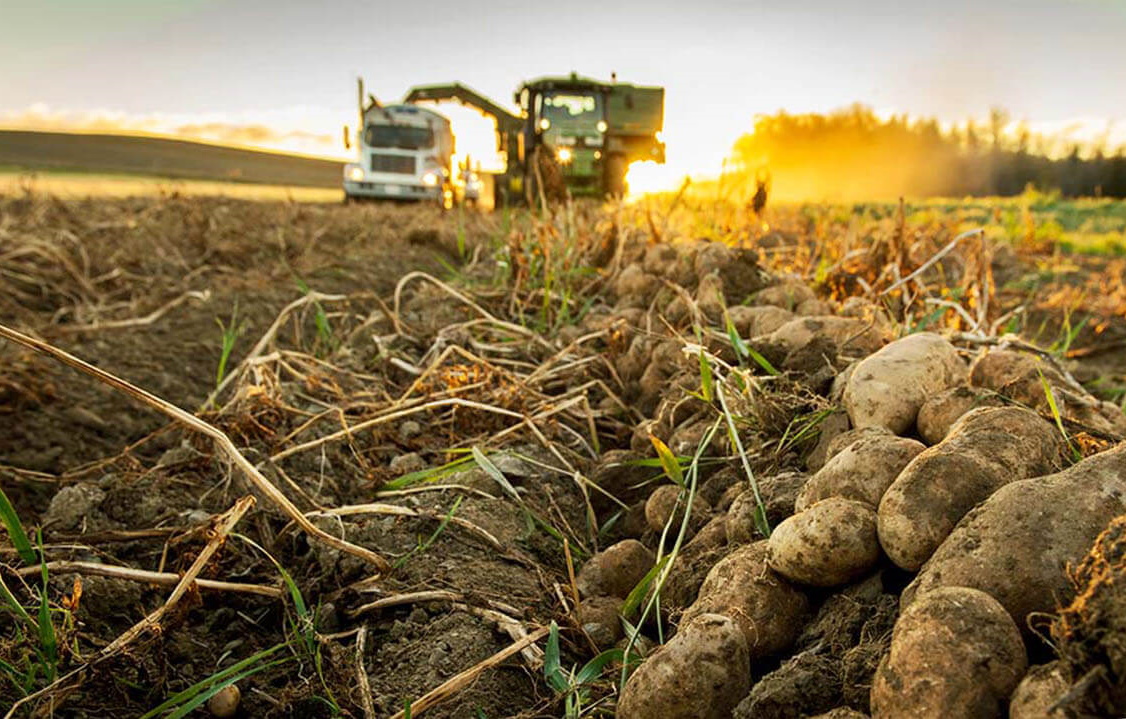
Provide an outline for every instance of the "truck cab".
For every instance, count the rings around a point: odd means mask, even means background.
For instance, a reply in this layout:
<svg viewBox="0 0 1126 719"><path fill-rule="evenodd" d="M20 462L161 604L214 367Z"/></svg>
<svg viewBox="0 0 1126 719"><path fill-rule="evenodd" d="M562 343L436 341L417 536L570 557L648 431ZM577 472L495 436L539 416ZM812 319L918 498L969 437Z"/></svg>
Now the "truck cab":
<svg viewBox="0 0 1126 719"><path fill-rule="evenodd" d="M517 91L515 99L527 121L522 145L526 148L546 146L560 167L567 186L576 194L609 194L619 196L625 192L625 176L630 162L641 160L664 161L664 146L658 137L663 121L664 92L662 88L636 86L614 81L607 83L573 74L569 76L540 78L526 83Z"/></svg>
<svg viewBox="0 0 1126 719"><path fill-rule="evenodd" d="M412 105L379 105L373 101L362 113L363 122L357 133L358 161L344 165L343 183L346 199L379 199L444 201L451 177L451 159L454 149L454 141L449 120L433 110Z"/></svg>

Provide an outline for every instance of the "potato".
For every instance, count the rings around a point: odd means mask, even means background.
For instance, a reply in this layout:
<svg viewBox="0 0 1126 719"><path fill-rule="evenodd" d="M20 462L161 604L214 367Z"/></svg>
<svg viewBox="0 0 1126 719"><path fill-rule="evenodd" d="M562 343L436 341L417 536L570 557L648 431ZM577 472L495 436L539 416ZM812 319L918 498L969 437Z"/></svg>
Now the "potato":
<svg viewBox="0 0 1126 719"><path fill-rule="evenodd" d="M613 545L593 556L582 566L576 578L576 584L580 594L586 597L601 596L616 596L624 599L652 567L655 561L654 555L640 541L629 539Z"/></svg>
<svg viewBox="0 0 1126 719"><path fill-rule="evenodd" d="M897 434L903 434L913 427L919 410L928 396L962 383L965 377L966 369L955 348L939 335L920 332L895 341L860 362L846 384L842 401L854 427L882 426Z"/></svg>
<svg viewBox="0 0 1126 719"><path fill-rule="evenodd" d="M816 295L810 286L802 280L796 278L783 281L759 291L754 297L753 301L755 305L764 306L775 306L783 308L792 312L802 303L809 300L816 300Z"/></svg>
<svg viewBox="0 0 1126 719"><path fill-rule="evenodd" d="M703 614L682 625L679 632L666 644L651 655L628 679L617 704L617 718L622 719L727 719L736 705L750 689L750 664L746 641L742 632L732 619L721 615Z"/></svg>
<svg viewBox="0 0 1126 719"><path fill-rule="evenodd" d="M645 272L640 265L632 264L624 268L615 280L614 291L618 299L618 306L622 308L631 307L646 309L661 287L660 279L656 276Z"/></svg>
<svg viewBox="0 0 1126 719"><path fill-rule="evenodd" d="M819 299L809 299L799 304L795 309L795 313L800 316L808 317L827 316L833 312L832 307L824 301Z"/></svg>
<svg viewBox="0 0 1126 719"><path fill-rule="evenodd" d="M1042 383L1048 382L1061 415L1099 431L1119 435L1126 435L1126 415L1117 407L1096 399L1049 363L1031 354L1012 351L994 350L979 357L971 367L970 382L975 386L993 390L1045 414L1051 411Z"/></svg>
<svg viewBox="0 0 1126 719"><path fill-rule="evenodd" d="M818 438L817 443L805 459L806 468L811 472L815 472L821 469L830 457L830 447L836 438L850 431L850 421L846 413L838 408L822 420L818 426Z"/></svg>
<svg viewBox="0 0 1126 719"><path fill-rule="evenodd" d="M971 717L985 719L1002 716L1008 698L1027 668L1026 651L1017 627L1001 605L985 592L963 587L947 587L928 594L903 612L895 624L889 653L882 659L874 677L870 695L873 719L934 718Z"/></svg>
<svg viewBox="0 0 1126 719"><path fill-rule="evenodd" d="M609 450L604 453L590 475L590 482L598 487L589 491L590 500L595 510L600 514L610 511L617 511L619 505L614 499L629 504L646 495L646 489L643 485L652 475L651 469L636 465L635 460L640 460L644 456L625 450Z"/></svg>
<svg viewBox="0 0 1126 719"><path fill-rule="evenodd" d="M785 472L759 478L758 483L760 496L765 506L767 520L772 527L792 515L796 496L808 480L806 475L795 472ZM758 508L758 504L753 491L742 484L740 493L731 504L727 511L726 522L727 540L732 543L738 543L750 541L758 536L755 518Z"/></svg>
<svg viewBox="0 0 1126 719"><path fill-rule="evenodd" d="M1016 407L976 409L962 417L954 426L946 439L915 457L888 489L879 504L878 515L880 543L885 552L898 566L913 571L921 567L967 512L1002 486L1013 481L1043 475L1058 468L1065 445L1056 428L1032 411Z"/></svg>
<svg viewBox="0 0 1126 719"><path fill-rule="evenodd" d="M880 551L876 533L876 513L870 505L853 500L832 497L813 504L804 511L789 518L775 528L769 540L768 565L784 577L800 584L825 587L842 585L862 576L874 567L879 559Z"/></svg>
<svg viewBox="0 0 1126 719"><path fill-rule="evenodd" d="M775 306L749 306L739 305L728 308L728 313L734 327L741 337L752 337L769 334L790 320L794 319L794 315L791 311Z"/></svg>
<svg viewBox="0 0 1126 719"><path fill-rule="evenodd" d="M715 548L722 547L728 543L726 523L727 517L723 514L711 518L683 547L680 554L693 554L705 552Z"/></svg>
<svg viewBox="0 0 1126 719"><path fill-rule="evenodd" d="M768 552L766 540L738 547L716 564L707 575L699 590L696 601L685 610L682 621L687 622L698 616L710 614L720 614L733 618L744 634L751 661L782 651L791 645L802 628L802 620L808 610L808 601L803 593L768 568L766 561Z"/></svg>
<svg viewBox="0 0 1126 719"><path fill-rule="evenodd" d="M877 507L884 493L907 464L926 447L917 441L888 434L878 434L857 440L827 461L825 465L808 480L797 497L794 506L795 512L801 512L816 502L831 497L840 497L868 503L873 508Z"/></svg>
<svg viewBox="0 0 1126 719"><path fill-rule="evenodd" d="M822 336L832 340L842 353L867 355L879 349L889 338L885 330L868 324L858 319L829 316L821 317L800 317L788 322L761 339L770 344L776 345L781 353L785 355L805 346L816 336Z"/></svg>
<svg viewBox="0 0 1126 719"><path fill-rule="evenodd" d="M992 391L976 389L968 386L959 386L939 393L928 398L920 408L916 421L919 434L929 446L942 442L956 421L970 410L981 407L1001 407L1007 404L1001 397Z"/></svg>
<svg viewBox="0 0 1126 719"><path fill-rule="evenodd" d="M678 523L682 519L683 507L678 502L681 492L685 493L687 499L687 491L675 485L669 484L657 488L650 496L646 503L645 512L646 520L652 531L661 532L676 511ZM688 531L690 537L697 531L709 520L710 506L697 494L693 502ZM673 535L678 529L679 523L672 529Z"/></svg>
<svg viewBox="0 0 1126 719"><path fill-rule="evenodd" d="M580 626L590 639L599 647L605 649L612 647L616 641L622 637L623 629L619 616L624 602L623 598L612 596L594 596L583 599L579 604L576 610L575 616Z"/></svg>
<svg viewBox="0 0 1126 719"><path fill-rule="evenodd" d="M1030 612L1053 612L1059 605L1066 605L1074 594L1066 569L1080 560L1109 521L1126 511L1126 443L1088 458L1057 474L1008 483L967 515L941 545L901 596L901 607L907 607L921 597L944 586L969 586L989 593L1007 609L1023 632Z"/></svg>
<svg viewBox="0 0 1126 719"><path fill-rule="evenodd" d="M723 312L726 305L725 301L723 280L716 274L709 274L700 279L695 298L697 307L707 320L712 323L722 323Z"/></svg>
<svg viewBox="0 0 1126 719"><path fill-rule="evenodd" d="M1066 676L1066 671L1059 661L1047 664L1035 666L1030 669L1011 696L1009 707L1009 719L1064 719L1067 715L1062 711L1048 712L1052 705L1070 689L1071 685Z"/></svg>

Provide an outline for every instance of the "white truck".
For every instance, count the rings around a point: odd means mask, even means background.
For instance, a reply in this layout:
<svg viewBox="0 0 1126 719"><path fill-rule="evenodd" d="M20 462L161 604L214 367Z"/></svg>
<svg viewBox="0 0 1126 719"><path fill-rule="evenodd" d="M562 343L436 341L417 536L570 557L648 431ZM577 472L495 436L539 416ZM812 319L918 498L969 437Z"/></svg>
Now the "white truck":
<svg viewBox="0 0 1126 719"><path fill-rule="evenodd" d="M444 202L451 183L451 159L455 147L449 119L432 110L412 104L382 105L370 96L366 106L361 102L361 124L355 135L359 161L344 165L343 185L346 201L369 198ZM360 84L360 98L364 94Z"/></svg>

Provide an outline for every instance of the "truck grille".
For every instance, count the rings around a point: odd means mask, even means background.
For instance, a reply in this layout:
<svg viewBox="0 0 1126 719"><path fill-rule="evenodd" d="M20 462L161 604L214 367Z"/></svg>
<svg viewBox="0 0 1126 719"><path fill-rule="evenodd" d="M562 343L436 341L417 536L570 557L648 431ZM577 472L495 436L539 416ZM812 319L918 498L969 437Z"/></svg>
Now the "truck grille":
<svg viewBox="0 0 1126 719"><path fill-rule="evenodd" d="M415 174L415 158L411 156L392 155L380 154L373 154L371 157L371 172L379 172L403 174Z"/></svg>

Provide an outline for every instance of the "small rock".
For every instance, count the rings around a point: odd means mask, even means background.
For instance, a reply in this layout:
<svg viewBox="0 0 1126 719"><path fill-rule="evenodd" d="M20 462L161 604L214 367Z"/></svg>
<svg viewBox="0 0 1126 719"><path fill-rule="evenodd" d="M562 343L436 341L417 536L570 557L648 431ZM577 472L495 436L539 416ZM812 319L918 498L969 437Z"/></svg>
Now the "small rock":
<svg viewBox="0 0 1126 719"><path fill-rule="evenodd" d="M417 453L409 453L395 456L391 461L389 465L390 470L399 474L407 474L425 469L427 465L424 459Z"/></svg>
<svg viewBox="0 0 1126 719"><path fill-rule="evenodd" d="M232 684L223 688L209 699L207 703L207 708L213 716L221 719L235 716L239 706L241 697L241 693L237 685Z"/></svg>
<svg viewBox="0 0 1126 719"><path fill-rule="evenodd" d="M420 423L414 420L407 420L402 422L399 428L399 437L405 441L413 439L420 436L422 433L422 427Z"/></svg>

